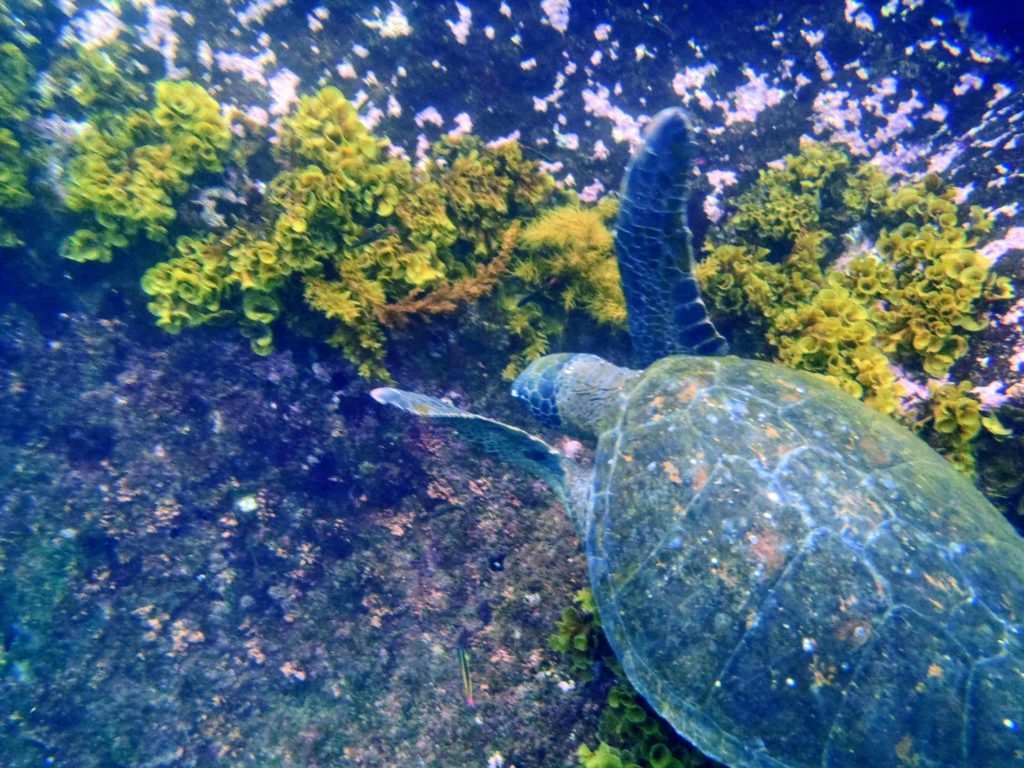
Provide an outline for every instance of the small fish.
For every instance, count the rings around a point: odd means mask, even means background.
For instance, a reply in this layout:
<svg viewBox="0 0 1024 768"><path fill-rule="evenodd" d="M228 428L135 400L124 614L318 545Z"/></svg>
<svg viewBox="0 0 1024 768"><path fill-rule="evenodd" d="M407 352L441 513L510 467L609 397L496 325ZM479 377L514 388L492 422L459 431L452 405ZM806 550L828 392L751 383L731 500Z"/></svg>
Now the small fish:
<svg viewBox="0 0 1024 768"><path fill-rule="evenodd" d="M516 306L521 307L546 293L550 289L556 288L562 281L557 277L553 277L534 290L529 292L518 300Z"/></svg>
<svg viewBox="0 0 1024 768"><path fill-rule="evenodd" d="M644 24L665 34L669 39L673 41L677 40L679 36L678 32L669 27L660 17L656 16L652 18L642 17L641 20Z"/></svg>
<svg viewBox="0 0 1024 768"><path fill-rule="evenodd" d="M393 226L374 226L369 229L355 242L348 247L352 250L372 243L385 237L397 234L399 230Z"/></svg>
<svg viewBox="0 0 1024 768"><path fill-rule="evenodd" d="M473 694L473 688L470 665L470 660L468 650L460 643L457 647L457 655L461 673L464 693L466 703L469 708L474 708L475 704Z"/></svg>
<svg viewBox="0 0 1024 768"><path fill-rule="evenodd" d="M552 157L531 146L521 143L520 148L524 151L539 157L549 163L555 162Z"/></svg>

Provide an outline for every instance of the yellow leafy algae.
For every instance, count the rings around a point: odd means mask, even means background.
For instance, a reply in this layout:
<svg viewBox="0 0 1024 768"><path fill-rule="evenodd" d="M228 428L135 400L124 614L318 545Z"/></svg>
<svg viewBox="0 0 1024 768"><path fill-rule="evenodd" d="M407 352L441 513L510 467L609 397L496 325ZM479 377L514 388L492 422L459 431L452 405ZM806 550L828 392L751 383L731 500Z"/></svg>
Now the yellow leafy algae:
<svg viewBox="0 0 1024 768"><path fill-rule="evenodd" d="M735 212L695 270L711 309L728 324L762 333L780 362L822 375L883 413L897 414L923 431L959 468L971 469L970 444L978 431L977 403L966 395L970 383L934 386L922 409L898 414L902 392L895 365L942 382L967 349L969 335L986 327L985 304L1012 296L1009 279L995 275L978 249L979 238L991 229L991 220L976 206L963 213L954 202L956 191L932 174L915 183L896 184L879 169L867 163L856 164L838 147L807 141L799 154L786 157L781 168L761 171L757 183L737 198ZM857 222L874 222L877 230L869 231Z"/></svg>

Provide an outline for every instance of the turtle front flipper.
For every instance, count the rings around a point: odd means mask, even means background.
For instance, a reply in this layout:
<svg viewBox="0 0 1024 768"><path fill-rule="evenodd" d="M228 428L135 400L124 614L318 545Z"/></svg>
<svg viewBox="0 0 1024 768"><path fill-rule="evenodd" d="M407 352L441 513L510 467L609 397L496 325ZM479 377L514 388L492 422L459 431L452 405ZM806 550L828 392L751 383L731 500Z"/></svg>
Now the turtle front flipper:
<svg viewBox="0 0 1024 768"><path fill-rule="evenodd" d="M392 388L376 388L370 394L375 400L421 417L434 419L450 427L475 448L525 470L544 482L564 501L566 492L566 472L561 455L545 442L523 430L490 418L465 411L435 398L418 393Z"/></svg>
<svg viewBox="0 0 1024 768"><path fill-rule="evenodd" d="M631 338L637 362L645 367L661 357L684 352L705 355L725 355L729 348L710 321L692 270L693 262L690 232L684 220L694 148L692 139L693 129L685 112L677 108L661 110L648 127L642 145L626 171L616 229L616 251L627 307Z"/></svg>

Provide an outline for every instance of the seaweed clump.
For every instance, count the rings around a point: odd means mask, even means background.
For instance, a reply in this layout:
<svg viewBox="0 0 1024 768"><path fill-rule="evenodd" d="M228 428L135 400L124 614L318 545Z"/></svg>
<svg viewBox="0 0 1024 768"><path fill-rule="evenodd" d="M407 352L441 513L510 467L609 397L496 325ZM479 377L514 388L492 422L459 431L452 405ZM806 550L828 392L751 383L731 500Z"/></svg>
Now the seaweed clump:
<svg viewBox="0 0 1024 768"><path fill-rule="evenodd" d="M231 143L231 130L216 101L196 82L158 81L153 88L154 106L150 109L134 108L119 112L99 111L76 140L66 179L66 200L68 208L89 218L89 223L63 240L61 247L62 256L75 261L111 261L115 249L126 249L139 235L157 243L166 243L171 224L177 219L176 204L189 189L191 178L202 171L217 172L223 170L222 161Z"/></svg>
<svg viewBox="0 0 1024 768"><path fill-rule="evenodd" d="M507 293L503 305L511 330L525 340L524 347L506 367L503 377L513 379L522 365L546 353L550 339L560 334L570 313L581 312L596 322L615 328L625 328L626 310L614 249L614 236L611 228L618 209L617 200L607 196L594 207L586 207L574 202L550 209L531 222L522 232L512 273L521 282L522 291Z"/></svg>
<svg viewBox="0 0 1024 768"><path fill-rule="evenodd" d="M840 148L808 141L797 155L787 156L780 167L761 171L757 183L737 199L735 213L696 270L710 306L727 322L752 321L769 345L769 352L785 364L821 375L883 413L897 415L922 432L960 469L973 472L972 443L982 425L977 402L968 396L970 383L948 381L954 364L967 352L969 335L986 327L986 304L1013 296L1009 279L990 272L990 265L977 248L980 237L991 231L992 219L976 205L963 214L955 203L956 192L933 173L914 183L897 185L873 164L855 162ZM907 407L906 373L932 379L926 394ZM874 232L857 223L874 222Z"/></svg>
<svg viewBox="0 0 1024 768"><path fill-rule="evenodd" d="M143 75L141 65L132 58L128 45L118 39L96 48L78 44L72 45L65 54L57 58L48 71L44 92L44 106L59 107L62 113L76 113L87 117L102 110L119 111L126 107L141 108L149 102L148 90L136 74Z"/></svg>
<svg viewBox="0 0 1024 768"><path fill-rule="evenodd" d="M573 601L575 605L564 608L560 618L556 625L556 630L549 638L549 647L558 653L569 673L576 681L587 682L592 680L600 644L603 638L599 619L591 590L585 587L575 595Z"/></svg>
<svg viewBox="0 0 1024 768"><path fill-rule="evenodd" d="M171 333L210 324L237 324L255 353L267 356L274 348L275 328L284 323L301 336L325 339L355 365L362 376L388 380L385 360L389 331L411 321L446 314L494 295L485 324L510 334L515 350L505 376L547 351L550 338L562 330L567 313L578 309L603 322L622 325L625 314L608 224L615 211L614 200L591 209L579 205L513 141L486 144L471 135L442 137L417 165L364 125L353 105L333 86L301 98L295 111L282 120L272 149L232 140L231 114L197 83L164 80L155 84L151 105L136 88L123 88L130 107L116 111L104 93L121 87L128 54L112 45L97 51L77 49L54 65L50 80L68 91L59 105L89 118L73 146L63 181L67 207L79 217L79 228L63 238L61 253L79 262L110 262L115 253L146 241L153 246L136 252L154 254L140 281L157 324ZM188 197L220 190L219 179L229 175L249 185L248 165L255 155L271 162L272 179L260 189L260 200L230 222L222 216L203 218L209 229L197 229L179 215ZM545 303L538 295L550 288L559 301Z"/></svg>
<svg viewBox="0 0 1024 768"><path fill-rule="evenodd" d="M553 194L553 183L534 163L524 160L517 143L488 148L474 137L447 138L436 146L423 170L416 170L407 159L387 154L387 142L370 134L341 92L331 87L302 98L295 113L284 120L275 156L284 169L269 183L267 225L239 224L225 234L179 238L176 257L148 269L142 282L158 324L171 332L236 316L256 353L267 354L273 349L272 323L287 309L311 308L329 321L328 342L340 348L365 377L388 378L383 364L387 327L401 324L408 316L438 314L483 296L509 261L507 235L517 220L532 213Z"/></svg>
<svg viewBox="0 0 1024 768"><path fill-rule="evenodd" d="M8 214L25 208L30 205L33 199L29 189L29 162L19 133L30 115L27 108L30 97L31 82L34 76L34 69L22 50L12 42L0 43L0 247L7 248L21 245L22 241L8 220Z"/></svg>
<svg viewBox="0 0 1024 768"><path fill-rule="evenodd" d="M574 598L575 607L569 606L563 612L549 641L551 648L559 653L570 674L578 681L588 682L594 679L594 668L602 668L611 672L614 682L609 689L598 729L598 748L593 750L584 743L577 751L579 768L693 768L708 764L705 758L679 735L653 711L632 686L604 638L596 606L590 588L584 588Z"/></svg>

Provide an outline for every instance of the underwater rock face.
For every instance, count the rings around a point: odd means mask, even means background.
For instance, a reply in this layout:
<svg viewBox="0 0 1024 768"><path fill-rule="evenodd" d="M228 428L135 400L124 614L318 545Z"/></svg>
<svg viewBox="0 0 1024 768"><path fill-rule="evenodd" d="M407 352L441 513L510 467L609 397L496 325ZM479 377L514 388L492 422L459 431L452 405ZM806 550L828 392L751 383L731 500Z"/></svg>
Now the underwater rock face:
<svg viewBox="0 0 1024 768"><path fill-rule="evenodd" d="M584 577L578 547L560 507L490 463L468 461L463 449L425 430L409 447L389 447L376 408L354 407L363 400L336 362L282 353L254 360L245 344L206 336L141 340L121 321L71 314L56 332L43 333L30 313L9 305L0 315L3 345L0 445L5 460L0 478L0 620L3 624L0 762L8 766L36 765L47 759L80 766L164 764L238 764L257 754L263 764L474 764L498 742L513 745L526 764L543 765L547 755L573 752L573 727L593 727L594 702L562 694L546 671L546 636ZM465 706L455 648L470 635L478 710ZM425 464L420 445L432 446Z"/></svg>
<svg viewBox="0 0 1024 768"><path fill-rule="evenodd" d="M0 6L0 573L0 765L215 765L672 766L700 759L664 737L633 691L615 684L597 643L565 660L549 646L549 636L585 579L582 554L562 511L541 488L498 465L473 459L446 434L385 417L365 394L381 375L521 425L503 380L545 350L591 351L625 363L630 355L608 231L622 173L648 119L664 106L683 106L694 116L700 145L688 211L697 242L725 243L744 194L811 139L912 185L934 172L953 191L961 219L977 204L993 222L976 247L1016 294L978 306L980 321L946 375L910 367L891 372L876 350L837 361L864 380L904 382L911 411L973 457L977 482L1020 530L1024 519L1024 80L1007 4L937 0L754 0L626 3L542 0L155 2L8 0ZM851 219L832 235L823 269L878 250ZM734 350L773 357L768 328L747 312L729 321ZM799 290L800 271L777 250L764 263ZM468 708L459 650L466 651L475 709ZM806 192L833 212L835 186ZM811 327L825 300L792 322Z"/></svg>

